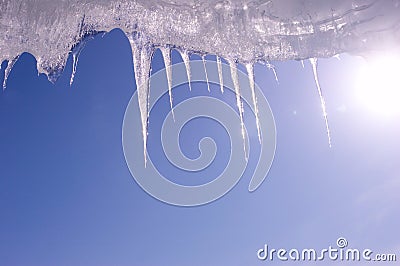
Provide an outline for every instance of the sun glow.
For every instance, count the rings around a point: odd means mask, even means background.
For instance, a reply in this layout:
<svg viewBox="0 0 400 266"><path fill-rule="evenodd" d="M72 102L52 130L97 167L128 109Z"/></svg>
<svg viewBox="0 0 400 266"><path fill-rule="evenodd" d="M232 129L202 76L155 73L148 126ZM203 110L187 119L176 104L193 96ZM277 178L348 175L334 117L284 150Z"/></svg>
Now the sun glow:
<svg viewBox="0 0 400 266"><path fill-rule="evenodd" d="M377 113L389 116L400 115L400 56L396 55L383 55L367 62L362 66L356 79L356 96L362 104L366 105L369 109Z"/></svg>

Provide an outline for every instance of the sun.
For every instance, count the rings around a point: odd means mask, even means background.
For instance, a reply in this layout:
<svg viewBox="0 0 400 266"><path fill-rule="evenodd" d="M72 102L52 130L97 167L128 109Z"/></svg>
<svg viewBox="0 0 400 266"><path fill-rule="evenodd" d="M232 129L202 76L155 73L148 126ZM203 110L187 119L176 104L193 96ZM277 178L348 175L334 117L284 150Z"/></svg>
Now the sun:
<svg viewBox="0 0 400 266"><path fill-rule="evenodd" d="M360 69L357 77L356 78L356 96L358 100L372 111L387 116L395 116L400 115L400 55L391 55L385 54L367 61Z"/></svg>

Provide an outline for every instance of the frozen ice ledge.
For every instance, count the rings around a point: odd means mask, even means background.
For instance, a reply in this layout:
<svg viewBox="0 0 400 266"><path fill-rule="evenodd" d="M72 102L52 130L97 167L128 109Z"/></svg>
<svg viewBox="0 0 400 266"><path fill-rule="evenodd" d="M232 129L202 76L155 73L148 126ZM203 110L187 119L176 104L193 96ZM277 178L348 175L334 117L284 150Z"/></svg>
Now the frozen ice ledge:
<svg viewBox="0 0 400 266"><path fill-rule="evenodd" d="M76 55L84 42L91 36L100 32L107 32L115 28L120 28L125 32L133 45L133 49L144 49L139 59L145 64L147 60L141 57L149 56L156 47L174 48L183 52L205 54L213 54L242 63L253 63L257 61L264 61L328 57L344 52L359 54L373 50L382 50L400 44L400 0L384 0L380 1L362 0L355 1L343 0L329 1L311 0L307 1L301 0L210 1L202 0L191 1L177 0L162 1L148 0L129 1L113 0L83 0L79 1L63 0L0 0L0 61L8 60L10 66L21 53L28 52L36 57L39 72L47 74L50 80L55 81L60 74L71 51Z"/></svg>

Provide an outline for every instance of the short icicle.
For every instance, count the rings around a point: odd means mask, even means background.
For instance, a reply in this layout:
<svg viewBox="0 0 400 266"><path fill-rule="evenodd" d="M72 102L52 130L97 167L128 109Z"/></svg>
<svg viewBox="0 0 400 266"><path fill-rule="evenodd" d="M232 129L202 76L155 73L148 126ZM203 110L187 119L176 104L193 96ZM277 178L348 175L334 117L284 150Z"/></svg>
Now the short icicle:
<svg viewBox="0 0 400 266"><path fill-rule="evenodd" d="M231 75L235 91L236 97L237 106L239 110L239 113L241 125L241 132L243 140L243 144L246 162L248 159L248 157L246 143L245 139L246 137L244 122L243 115L244 110L243 107L243 103L241 99L241 97L239 81L237 70L237 66L234 60L230 59L226 60L228 61L230 68Z"/></svg>
<svg viewBox="0 0 400 266"><path fill-rule="evenodd" d="M4 74L3 87L3 92L6 89L7 85L7 81L10 73L12 69L19 57L20 56L18 56L13 59L9 61L8 60L7 67L6 66Z"/></svg>
<svg viewBox="0 0 400 266"><path fill-rule="evenodd" d="M185 64L186 72L188 80L189 89L190 91L192 90L191 85L191 71L189 55L187 51L185 50L179 50L179 52L184 63Z"/></svg>
<svg viewBox="0 0 400 266"><path fill-rule="evenodd" d="M262 64L266 65L265 66L273 72L275 79L278 85L279 85L279 81L277 73L274 65L269 62L266 62Z"/></svg>
<svg viewBox="0 0 400 266"><path fill-rule="evenodd" d="M254 72L254 67L252 63L248 63L245 65L248 75L250 88L252 96L252 100L253 102L255 115L257 130L259 142L261 143L261 138L260 125L258 108L257 99L255 91Z"/></svg>
<svg viewBox="0 0 400 266"><path fill-rule="evenodd" d="M309 59L312 66L312 67L314 78L318 92L324 117L326 130L328 138L329 147L332 147L331 142L331 137L328 120L326 109L326 105L325 102L320 85L317 72L317 59L315 58L311 58Z"/></svg>
<svg viewBox="0 0 400 266"><path fill-rule="evenodd" d="M72 56L73 61L72 70L70 81L70 86L72 86L72 82L73 83L76 71L79 58L79 56L80 52L78 53L73 53Z"/></svg>
<svg viewBox="0 0 400 266"><path fill-rule="evenodd" d="M151 59L154 51L152 47L147 43L143 43L140 39L136 39L131 35L127 35L130 42L133 56L134 72L136 83L140 113L141 117L142 128L144 149L144 161L146 166L147 160L147 128L149 113L149 76L151 69Z"/></svg>
<svg viewBox="0 0 400 266"><path fill-rule="evenodd" d="M204 68L206 79L208 91L210 92L210 86L208 76L206 64L205 55L203 55L202 58L202 60Z"/></svg>
<svg viewBox="0 0 400 266"><path fill-rule="evenodd" d="M222 65L221 58L218 56L216 56L217 64L219 79L220 86L221 92L222 93L224 92L223 77L222 69Z"/></svg>
<svg viewBox="0 0 400 266"><path fill-rule="evenodd" d="M170 48L166 47L162 47L160 48L164 61L164 63L166 71L168 87L169 97L170 102L170 106L172 114L173 119L175 122L175 118L173 108L172 86L172 78L171 59L171 52Z"/></svg>
<svg viewBox="0 0 400 266"><path fill-rule="evenodd" d="M276 81L279 86L279 81L277 73L274 65L270 64L269 65L268 67L273 71L275 78Z"/></svg>

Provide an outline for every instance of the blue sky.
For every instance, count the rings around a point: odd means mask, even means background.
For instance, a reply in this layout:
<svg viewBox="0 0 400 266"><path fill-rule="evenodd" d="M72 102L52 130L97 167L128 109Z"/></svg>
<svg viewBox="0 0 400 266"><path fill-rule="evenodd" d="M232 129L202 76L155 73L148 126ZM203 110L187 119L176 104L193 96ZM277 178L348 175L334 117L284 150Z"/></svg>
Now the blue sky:
<svg viewBox="0 0 400 266"><path fill-rule="evenodd" d="M277 130L277 148L274 162L266 179L259 189L250 194L247 189L252 173L247 173L230 193L213 203L198 207L189 208L167 205L146 194L134 181L125 162L121 141L123 116L135 86L129 43L121 31L115 30L103 37L98 36L89 42L81 54L74 83L70 88L71 57L64 72L54 86L44 75L37 76L36 61L32 55L23 53L11 73L6 90L0 94L0 265L278 265L283 263L258 261L256 253L265 243L276 248L324 248L335 244L337 237L345 237L351 247L370 248L377 252L399 254L400 244L397 235L400 220L398 207L400 183L398 166L400 125L397 118L382 117L359 103L354 95L354 80L363 59L344 55L340 59L320 59L318 68L321 85L325 95L332 136L333 147L329 148L321 109L310 66L307 61L304 68L296 61L275 63L280 84L274 80L273 72L258 64L255 69L256 81L264 92L274 114ZM208 125L213 136L220 145L217 165L209 169L210 175L220 171L226 142L223 132L211 121L200 121L190 129L186 129L187 153L195 157L196 151L189 140L199 138L199 129ZM157 52L153 61L153 69L163 68L162 56ZM187 90L173 90L177 99L191 96ZM158 155L160 147L150 144L149 153ZM219 86L212 86L211 95L218 95ZM173 62L181 61L175 52ZM197 89L205 91L207 85L203 84ZM158 112L149 121L157 121Z"/></svg>

